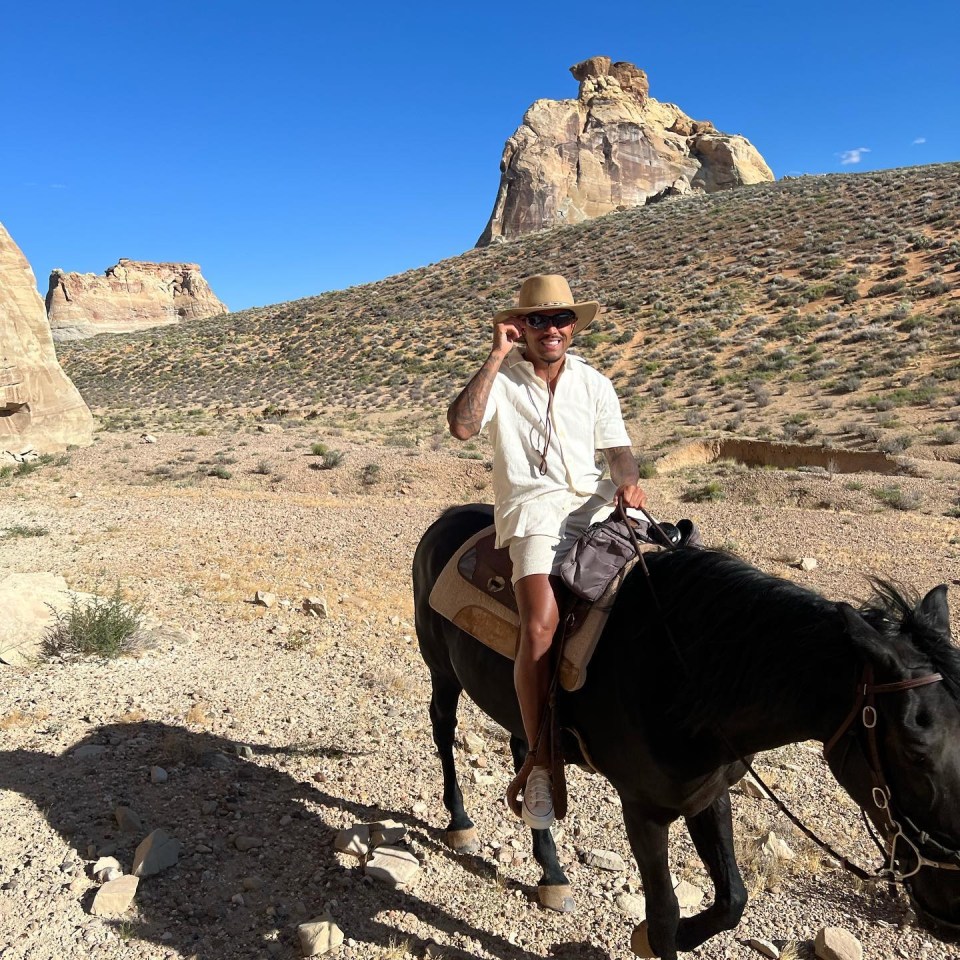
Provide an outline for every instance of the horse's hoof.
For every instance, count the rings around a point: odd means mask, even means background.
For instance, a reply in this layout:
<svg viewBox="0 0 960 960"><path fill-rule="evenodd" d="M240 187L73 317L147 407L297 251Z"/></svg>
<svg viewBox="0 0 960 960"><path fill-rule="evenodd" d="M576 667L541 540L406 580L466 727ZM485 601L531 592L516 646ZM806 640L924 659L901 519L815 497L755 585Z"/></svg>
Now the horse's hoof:
<svg viewBox="0 0 960 960"><path fill-rule="evenodd" d="M554 885L538 885L538 895L540 904L549 909L564 913L573 913L575 909L575 902L570 884L558 884Z"/></svg>
<svg viewBox="0 0 960 960"><path fill-rule="evenodd" d="M634 954L643 958L653 958L657 956L653 951L650 945L648 935L648 923L646 919L635 927L631 936L631 948Z"/></svg>
<svg viewBox="0 0 960 960"><path fill-rule="evenodd" d="M457 853L472 854L479 852L480 846L478 834L474 826L463 829L446 831L443 837L445 843Z"/></svg>

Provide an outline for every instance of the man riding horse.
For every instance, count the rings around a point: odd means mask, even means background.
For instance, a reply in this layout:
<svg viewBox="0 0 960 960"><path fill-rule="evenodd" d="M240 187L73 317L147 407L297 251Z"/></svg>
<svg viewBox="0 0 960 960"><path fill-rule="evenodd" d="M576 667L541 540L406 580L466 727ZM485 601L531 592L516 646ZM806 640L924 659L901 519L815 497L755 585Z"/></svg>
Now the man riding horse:
<svg viewBox="0 0 960 960"><path fill-rule="evenodd" d="M533 829L547 829L555 818L546 736L542 736L550 677L550 650L559 621L557 572L566 553L589 525L608 514L613 503L640 509L646 502L615 390L610 380L568 351L574 335L588 325L600 311L597 301L575 303L567 281L559 275L536 275L523 281L516 308L498 312L493 319L493 345L488 358L448 409L450 433L460 440L472 439L488 424L494 449L493 474L496 547L508 546L513 566L513 582L520 619L520 637L513 672L528 747L535 757L523 791L522 819ZM603 452L610 475L595 464L598 449Z"/></svg>

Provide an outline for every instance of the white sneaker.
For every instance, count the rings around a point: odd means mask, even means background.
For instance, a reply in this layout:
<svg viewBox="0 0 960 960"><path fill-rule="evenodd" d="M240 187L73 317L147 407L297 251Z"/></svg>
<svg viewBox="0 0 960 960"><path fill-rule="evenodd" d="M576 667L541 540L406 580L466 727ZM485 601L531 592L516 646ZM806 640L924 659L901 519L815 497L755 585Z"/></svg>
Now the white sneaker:
<svg viewBox="0 0 960 960"><path fill-rule="evenodd" d="M554 822L554 810L550 772L546 766L534 766L530 773L523 791L522 814L523 821L532 829L548 829Z"/></svg>

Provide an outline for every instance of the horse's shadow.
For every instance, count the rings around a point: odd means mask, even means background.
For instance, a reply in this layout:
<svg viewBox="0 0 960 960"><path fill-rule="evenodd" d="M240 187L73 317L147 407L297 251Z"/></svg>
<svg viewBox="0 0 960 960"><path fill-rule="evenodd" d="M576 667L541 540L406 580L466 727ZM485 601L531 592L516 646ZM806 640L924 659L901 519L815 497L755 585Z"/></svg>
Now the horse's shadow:
<svg viewBox="0 0 960 960"><path fill-rule="evenodd" d="M29 798L84 861L110 850L129 872L135 847L151 829L162 828L184 844L177 866L141 881L136 895L134 919L110 921L127 937L132 936L202 959L300 956L296 926L328 910L361 952L364 943L385 948L406 942L411 953L422 953L430 929L453 943L476 944L489 954L507 960L532 960L533 954L494 933L477 927L415 893L365 880L361 865L347 867L334 851L333 840L344 824L393 818L406 824L410 843L421 859L445 856L482 875L481 863L456 858L439 840L437 831L407 810L391 810L346 799L328 791L330 785L305 782L256 758L280 751L270 746L255 747L252 760L239 757L233 743L217 736L157 722L146 721L102 726L61 755L23 750L0 751L0 790L13 790ZM554 956L602 960L607 954L592 945L579 942L555 945ZM140 817L143 829L128 834L118 827L114 809L126 805ZM149 772L155 764L170 771L167 783L152 783ZM78 747L106 747L94 756L77 756ZM76 894L88 911L93 891ZM244 852L250 838L261 843Z"/></svg>

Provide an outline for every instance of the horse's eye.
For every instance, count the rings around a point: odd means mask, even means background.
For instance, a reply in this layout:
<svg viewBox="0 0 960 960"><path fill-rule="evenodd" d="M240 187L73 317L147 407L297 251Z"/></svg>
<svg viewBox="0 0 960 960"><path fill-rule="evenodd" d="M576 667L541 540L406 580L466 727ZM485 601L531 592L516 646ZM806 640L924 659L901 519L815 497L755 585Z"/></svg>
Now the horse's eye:
<svg viewBox="0 0 960 960"><path fill-rule="evenodd" d="M915 722L918 727L924 729L928 728L932 726L933 720L931 714L926 709L922 709L917 712L915 719Z"/></svg>

